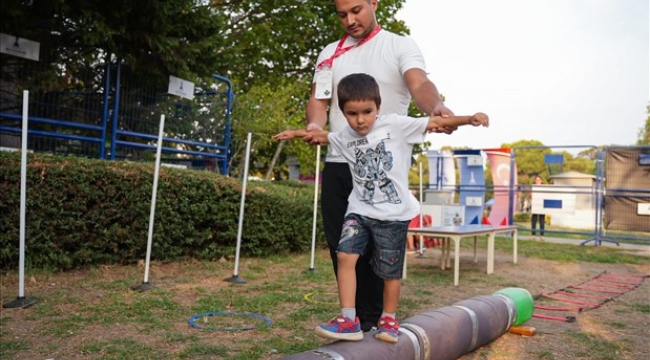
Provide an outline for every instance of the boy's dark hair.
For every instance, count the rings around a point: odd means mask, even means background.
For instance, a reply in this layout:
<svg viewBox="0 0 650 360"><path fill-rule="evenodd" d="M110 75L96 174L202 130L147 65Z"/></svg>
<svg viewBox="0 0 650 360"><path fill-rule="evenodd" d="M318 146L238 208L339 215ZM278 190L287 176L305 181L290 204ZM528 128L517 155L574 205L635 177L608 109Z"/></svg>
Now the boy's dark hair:
<svg viewBox="0 0 650 360"><path fill-rule="evenodd" d="M337 88L338 100L338 106L342 111L345 104L351 101L359 101L370 100L374 101L378 108L381 106L381 98L378 84L374 78L370 75L362 73L354 73L346 76L342 79L340 81Z"/></svg>

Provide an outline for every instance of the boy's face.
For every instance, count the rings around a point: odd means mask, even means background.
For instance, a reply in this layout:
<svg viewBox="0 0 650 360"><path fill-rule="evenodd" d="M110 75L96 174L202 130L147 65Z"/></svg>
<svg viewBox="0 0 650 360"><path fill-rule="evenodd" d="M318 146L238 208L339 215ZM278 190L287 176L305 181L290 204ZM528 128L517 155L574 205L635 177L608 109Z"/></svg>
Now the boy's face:
<svg viewBox="0 0 650 360"><path fill-rule="evenodd" d="M367 135L372 128L376 120L379 109L373 100L362 100L360 101L349 101L344 105L343 114L351 128L360 135Z"/></svg>

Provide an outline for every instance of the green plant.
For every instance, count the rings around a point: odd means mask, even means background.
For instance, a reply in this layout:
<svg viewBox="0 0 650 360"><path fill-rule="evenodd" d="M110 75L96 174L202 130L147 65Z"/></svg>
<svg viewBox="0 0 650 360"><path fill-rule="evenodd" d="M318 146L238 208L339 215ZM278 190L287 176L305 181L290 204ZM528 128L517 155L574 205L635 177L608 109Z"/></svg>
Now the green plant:
<svg viewBox="0 0 650 360"><path fill-rule="evenodd" d="M530 223L531 219L531 214L529 213L520 212L514 214L514 222L521 223Z"/></svg>
<svg viewBox="0 0 650 360"><path fill-rule="evenodd" d="M27 172L26 267L59 270L99 264L130 264L143 259L146 253L153 182L153 164L100 160L38 154L29 154ZM239 218L242 185L241 181L209 172L162 168L159 177L152 241L152 260L172 261L188 257L207 260L234 255L238 240ZM313 186L295 182L249 182L247 189L241 236L241 254L249 256L262 256L306 251L310 247L313 221ZM1 152L0 158L0 269L16 268L18 262L20 191L20 154ZM323 240L320 224L316 235Z"/></svg>
<svg viewBox="0 0 650 360"><path fill-rule="evenodd" d="M213 358L218 359L272 359L317 348L327 342L313 335L313 325L330 319L338 310L336 287L328 250L319 248L315 255L315 271L307 271L310 261L310 252L242 258L240 273L247 283L239 286L223 280L232 273L232 261L183 260L172 262L152 261L151 268L153 289L147 292L132 291L130 285L141 283L143 267L136 265L102 265L52 273L48 270L30 270L27 296L38 301L37 305L28 309L3 310L0 314L0 348L3 358L50 358L55 352L58 358L161 359ZM530 254L515 265L506 260L500 261L494 274L486 277L483 259L476 265L471 260L471 241L463 245L462 286L453 287L453 272L439 269L439 249L429 249L422 260L409 254L408 277L403 282L399 316L404 319L478 295L487 295L505 287L544 288L557 285L553 280L543 286L526 280L522 274L548 270L537 267L546 247L553 254L565 253L564 261L580 265L566 267L577 269L605 259L599 254L608 253L621 261L640 264L639 268L650 265L650 258L627 253L622 249L599 247L584 256L585 248L573 245L521 241L520 253ZM518 356L526 353L532 358L551 359L610 358L617 351L625 358L633 358L633 350L617 346L619 341L608 340L603 346L594 344L604 339L577 327L580 334L561 332L551 334L557 341L549 342L543 333L519 344L527 347L525 353L510 353L511 348L503 345L509 335L476 351L472 356L482 354L508 359L529 358ZM252 312L273 319L272 328L261 327L251 331L215 331L192 328L187 320L194 315L224 310ZM611 309L618 323L626 323L625 332L639 332L639 340L648 330L643 317L647 311L646 298L639 296L634 300L608 302L599 312ZM261 324L259 320L236 317L215 317L208 318L206 323L215 327ZM12 299L16 284L17 272L2 272L0 291L4 301ZM612 320L593 316L594 328L603 330L609 336L618 334L607 332ZM509 239L499 238L496 245L497 254L510 256ZM552 347L560 341L569 344L572 354ZM481 239L478 246L484 257L486 241ZM598 264L594 269L602 269L607 264ZM617 309L625 309L626 313L616 314ZM581 269L579 281L585 281Z"/></svg>

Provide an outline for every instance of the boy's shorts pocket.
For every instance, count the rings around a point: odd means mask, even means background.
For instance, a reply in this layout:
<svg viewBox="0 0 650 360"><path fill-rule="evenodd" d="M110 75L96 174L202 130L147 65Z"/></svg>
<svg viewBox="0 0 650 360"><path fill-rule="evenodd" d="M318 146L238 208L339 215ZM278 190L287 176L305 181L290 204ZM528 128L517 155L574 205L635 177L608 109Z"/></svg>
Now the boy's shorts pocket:
<svg viewBox="0 0 650 360"><path fill-rule="evenodd" d="M403 274L403 252L400 250L381 249L378 253L379 257L375 256L375 271L381 278L386 279L401 279Z"/></svg>
<svg viewBox="0 0 650 360"><path fill-rule="evenodd" d="M386 250L382 249L381 251L380 249L380 260L381 262L391 266L396 264L399 263L401 254L401 250Z"/></svg>

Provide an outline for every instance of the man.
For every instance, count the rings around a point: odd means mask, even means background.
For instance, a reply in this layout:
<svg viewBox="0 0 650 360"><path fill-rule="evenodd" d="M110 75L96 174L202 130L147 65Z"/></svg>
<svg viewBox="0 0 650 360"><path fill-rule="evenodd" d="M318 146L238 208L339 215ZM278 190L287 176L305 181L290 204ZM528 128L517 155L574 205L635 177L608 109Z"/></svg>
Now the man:
<svg viewBox="0 0 650 360"><path fill-rule="evenodd" d="M329 107L329 125L332 132L339 132L347 123L339 107L336 90L339 80L352 73L366 73L374 77L379 84L382 101L381 114L393 113L405 116L412 97L419 109L429 115L452 116L453 112L445 107L435 85L427 78L423 56L415 43L410 39L381 29L376 19L377 0L334 0L334 4L342 26L346 33L342 39L326 46L319 54L312 92L306 108L307 131L323 129L328 122ZM337 248L348 203L348 197L352 190L352 178L345 160L328 149L323 175L321 199L321 208L325 232L335 273L337 273ZM374 273L369 263L372 253L366 252L356 265L357 279L356 308L363 332L368 331L376 325L382 313L383 280ZM452 133L456 128L437 128L437 132ZM302 140L312 142L312 137L307 135Z"/></svg>

